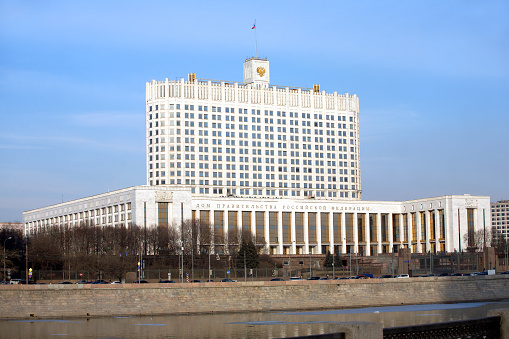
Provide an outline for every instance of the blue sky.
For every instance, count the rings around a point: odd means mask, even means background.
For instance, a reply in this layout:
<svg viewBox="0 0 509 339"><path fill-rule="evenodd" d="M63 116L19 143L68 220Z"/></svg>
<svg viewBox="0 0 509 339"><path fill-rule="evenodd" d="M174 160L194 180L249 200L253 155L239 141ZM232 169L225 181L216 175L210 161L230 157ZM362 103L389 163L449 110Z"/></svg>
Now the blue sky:
<svg viewBox="0 0 509 339"><path fill-rule="evenodd" d="M242 81L242 62L254 54L253 20L257 20L258 55L270 59L272 84L305 87L320 84L322 89L331 92L356 94L360 97L362 200L404 200L451 194L490 195L492 201L509 199L509 1L361 1L264 1L248 2L226 1L79 1L20 2L0 0L0 221L22 221L22 211L145 183L145 82L179 78L192 71L200 78Z"/></svg>

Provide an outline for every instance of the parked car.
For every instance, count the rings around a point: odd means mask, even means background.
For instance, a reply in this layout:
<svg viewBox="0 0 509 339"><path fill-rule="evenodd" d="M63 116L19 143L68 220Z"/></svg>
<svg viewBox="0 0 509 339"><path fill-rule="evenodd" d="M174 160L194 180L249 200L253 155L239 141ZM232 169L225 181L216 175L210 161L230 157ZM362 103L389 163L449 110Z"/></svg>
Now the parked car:
<svg viewBox="0 0 509 339"><path fill-rule="evenodd" d="M470 276L479 276L488 275L488 272L473 272L475 273L471 273Z"/></svg>
<svg viewBox="0 0 509 339"><path fill-rule="evenodd" d="M290 277L289 281L290 280L304 280L300 277Z"/></svg>
<svg viewBox="0 0 509 339"><path fill-rule="evenodd" d="M62 282L58 283L60 284L72 284L72 282L68 281L64 281Z"/></svg>
<svg viewBox="0 0 509 339"><path fill-rule="evenodd" d="M145 280L138 280L133 282L135 284L144 284L149 282Z"/></svg>
<svg viewBox="0 0 509 339"><path fill-rule="evenodd" d="M159 283L176 283L172 280L160 280Z"/></svg>
<svg viewBox="0 0 509 339"><path fill-rule="evenodd" d="M9 284L26 284L26 281L21 279L11 279L9 282Z"/></svg>
<svg viewBox="0 0 509 339"><path fill-rule="evenodd" d="M365 273L361 274L360 274L356 276L356 279L369 279L373 278L373 274Z"/></svg>
<svg viewBox="0 0 509 339"><path fill-rule="evenodd" d="M439 276L437 277L451 276L447 273L441 273L437 275Z"/></svg>
<svg viewBox="0 0 509 339"><path fill-rule="evenodd" d="M503 271L505 272L501 272L498 274L509 274L509 271Z"/></svg>
<svg viewBox="0 0 509 339"><path fill-rule="evenodd" d="M89 283L85 280L81 280L77 282L75 283L77 284L85 284Z"/></svg>
<svg viewBox="0 0 509 339"><path fill-rule="evenodd" d="M88 283L91 284L107 284L109 283L101 279Z"/></svg>
<svg viewBox="0 0 509 339"><path fill-rule="evenodd" d="M280 278L273 278L269 281L284 281L284 279Z"/></svg>
<svg viewBox="0 0 509 339"><path fill-rule="evenodd" d="M397 278L409 278L409 275L407 274L400 274L395 277Z"/></svg>
<svg viewBox="0 0 509 339"><path fill-rule="evenodd" d="M202 281L200 280L194 279L196 280L193 280L190 282L195 283L202 283Z"/></svg>
<svg viewBox="0 0 509 339"><path fill-rule="evenodd" d="M235 281L229 278L225 278L220 281L222 282L235 282Z"/></svg>
<svg viewBox="0 0 509 339"><path fill-rule="evenodd" d="M119 281L114 281L109 284L123 284Z"/></svg>
<svg viewBox="0 0 509 339"><path fill-rule="evenodd" d="M320 280L320 277L314 276L310 277L306 280Z"/></svg>
<svg viewBox="0 0 509 339"><path fill-rule="evenodd" d="M383 275L380 277L384 279L387 278L393 278L393 276L391 275Z"/></svg>

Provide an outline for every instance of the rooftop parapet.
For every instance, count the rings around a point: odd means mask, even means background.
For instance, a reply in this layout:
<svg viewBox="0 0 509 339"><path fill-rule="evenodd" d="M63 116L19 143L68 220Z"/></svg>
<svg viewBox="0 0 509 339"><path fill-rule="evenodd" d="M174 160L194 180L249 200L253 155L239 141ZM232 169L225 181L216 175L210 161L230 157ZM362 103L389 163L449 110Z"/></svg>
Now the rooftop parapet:
<svg viewBox="0 0 509 339"><path fill-rule="evenodd" d="M255 104L297 107L305 108L348 111L359 112L359 103L357 95L339 94L336 92L328 93L325 91L317 91L313 88L294 87L275 85L270 85L265 87L254 84L248 84L231 81L194 78L194 81L187 81L183 78L176 80L169 80L168 78L164 81L158 81L154 80L146 85L146 101L168 98L176 98L198 100L206 100Z"/></svg>

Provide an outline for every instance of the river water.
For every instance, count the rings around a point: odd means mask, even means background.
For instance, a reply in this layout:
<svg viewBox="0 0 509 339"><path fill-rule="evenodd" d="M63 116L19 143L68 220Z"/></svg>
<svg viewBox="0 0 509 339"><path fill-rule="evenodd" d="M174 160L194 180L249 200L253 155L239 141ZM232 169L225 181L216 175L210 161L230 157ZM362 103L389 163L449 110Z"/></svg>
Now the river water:
<svg viewBox="0 0 509 339"><path fill-rule="evenodd" d="M109 317L85 319L41 319L19 320L0 320L0 338L53 338L57 337L76 338L242 338L279 338L331 333L330 326L341 322L356 321L379 322L385 327L393 327L478 318L485 317L488 310L500 308L509 308L509 300L501 302L416 305L311 311L275 312L259 312L224 314L182 315L125 317Z"/></svg>

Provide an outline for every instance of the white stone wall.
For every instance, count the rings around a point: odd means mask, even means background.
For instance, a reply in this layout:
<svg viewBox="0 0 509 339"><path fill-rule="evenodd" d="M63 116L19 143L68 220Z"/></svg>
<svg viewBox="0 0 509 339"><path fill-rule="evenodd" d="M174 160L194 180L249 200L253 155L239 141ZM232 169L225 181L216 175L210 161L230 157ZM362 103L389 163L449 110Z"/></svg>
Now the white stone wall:
<svg viewBox="0 0 509 339"><path fill-rule="evenodd" d="M210 222L213 226L215 211L224 211L223 233L228 234L228 211L237 211L237 224L240 230L242 226L242 211L251 211L251 232L256 234L256 211L265 211L263 237L270 242L269 212L278 212L278 228L277 243L268 243L266 250L276 254L293 253L312 254L322 253L322 245L326 245L333 254L335 244L343 254L349 249L354 253L360 253L360 246L364 248L364 255L395 251L400 248L408 247L413 251L422 253L432 250L435 243L435 251L440 251L442 242L447 252L466 250L468 245L463 236L468 231L467 216L467 209L474 209L475 230L491 229L490 197L463 195L446 196L401 202L373 201L352 201L305 199L280 199L268 198L260 199L233 197L207 197L192 195L189 187L138 186L25 212L23 216L25 231L30 233L44 231L44 227L52 227L65 224L76 226L87 220L83 213L100 210L102 215L87 219L95 222L99 217L100 225L123 224L114 220L134 223L140 226L153 227L158 224L158 202L168 202L168 224L180 229L181 221L192 219L192 211L196 211L196 217L202 210L210 212ZM286 242L283 241L282 212L291 212L291 240ZM303 212L303 243L296 243L295 212ZM322 244L321 233L321 212L328 213L329 242ZM308 225L309 213L316 213L316 242L310 243ZM335 241L333 217L334 212L341 216L341 235L339 241ZM346 234L346 213L352 214L353 240L347 243ZM359 242L358 225L358 215L364 215L364 242ZM375 216L376 241L371 244L369 220L370 215ZM422 243L420 213L425 213L427 239ZM439 211L444 211L445 238L440 240ZM400 235L395 244L393 240L393 218L398 218ZM417 240L412 238L411 213L416 213ZM404 240L403 218L409 216L408 233L408 241ZM382 242L382 216L386 216L387 240ZM431 239L431 211L435 212L435 240ZM115 212L115 207L124 204L127 208L123 211ZM121 219L123 213L126 217Z"/></svg>

